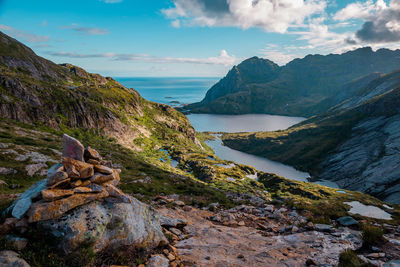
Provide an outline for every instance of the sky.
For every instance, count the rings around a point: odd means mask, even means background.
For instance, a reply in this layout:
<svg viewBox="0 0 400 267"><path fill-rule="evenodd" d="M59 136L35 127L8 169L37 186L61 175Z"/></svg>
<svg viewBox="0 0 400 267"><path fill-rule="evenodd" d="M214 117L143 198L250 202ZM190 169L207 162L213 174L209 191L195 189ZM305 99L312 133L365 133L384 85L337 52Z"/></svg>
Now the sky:
<svg viewBox="0 0 400 267"><path fill-rule="evenodd" d="M400 0L368 0L364 1L346 0L67 0L0 0L0 30L29 46L39 55L58 63L70 63L84 68L89 71L115 77L222 77L234 66L249 57L256 56L270 59L282 66L295 58L301 58L308 54L318 54L341 53L365 46L370 46L374 49L385 48L395 49L400 48Z"/></svg>

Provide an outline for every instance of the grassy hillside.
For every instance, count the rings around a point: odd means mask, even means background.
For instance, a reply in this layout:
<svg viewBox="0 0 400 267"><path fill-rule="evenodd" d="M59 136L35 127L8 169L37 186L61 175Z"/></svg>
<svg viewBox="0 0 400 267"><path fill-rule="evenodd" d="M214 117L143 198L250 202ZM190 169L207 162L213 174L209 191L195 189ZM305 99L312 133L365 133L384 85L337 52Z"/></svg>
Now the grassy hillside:
<svg viewBox="0 0 400 267"><path fill-rule="evenodd" d="M259 173L260 182L246 177L257 172L254 168L219 159L203 141L211 137L205 134L196 133L186 117L171 107L145 100L136 91L124 87L111 78L105 78L97 74L91 74L78 67L68 64L58 65L37 56L28 48L2 33L0 40L4 49L0 57L0 89L2 93L0 99L0 167L11 171L0 175L0 209L5 207L22 192L38 180L43 179L46 169L59 160L62 134L66 133L81 140L85 146L90 145L107 158L113 159L114 165L122 168L120 188L140 199L149 202L159 195L179 194L186 203L202 207L215 202L228 208L241 203L250 203L261 199L265 201L280 200L300 208L317 212L318 206L327 201L339 207L336 213L320 213L314 218L310 215L310 220L318 218L325 220L338 217L350 208L342 202L348 200L358 200L382 206L384 203L375 198L358 194L340 195L333 190L314 184L293 182L275 175ZM38 164L42 164L37 171L29 171ZM322 194L320 190L330 190L329 195ZM172 166L172 160L176 161L177 167ZM400 216L394 211L396 220Z"/></svg>

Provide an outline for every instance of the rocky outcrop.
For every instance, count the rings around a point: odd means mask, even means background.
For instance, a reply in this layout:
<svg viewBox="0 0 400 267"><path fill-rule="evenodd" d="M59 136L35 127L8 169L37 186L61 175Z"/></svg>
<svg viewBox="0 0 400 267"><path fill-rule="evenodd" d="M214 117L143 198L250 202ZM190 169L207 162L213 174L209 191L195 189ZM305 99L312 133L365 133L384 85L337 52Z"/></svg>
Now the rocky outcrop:
<svg viewBox="0 0 400 267"><path fill-rule="evenodd" d="M400 69L400 65L397 58L400 54L400 50L381 49L374 52L369 46L338 55L332 54L324 56L320 55L309 55L301 59L295 59L284 66L280 67L268 60L254 57L246 60L231 69L228 74L210 89L202 101L185 106L181 110L185 112L200 113L233 114L260 113L309 117L325 111L351 96L351 92L360 85L365 84L380 75L376 73L389 73Z"/></svg>
<svg viewBox="0 0 400 267"><path fill-rule="evenodd" d="M10 267L8 266L17 267L30 267L30 265L24 260L19 257L18 253L17 253L13 251L9 251L5 250L6 251L0 251L0 266L3 267Z"/></svg>
<svg viewBox="0 0 400 267"><path fill-rule="evenodd" d="M23 234L29 228L34 232L39 232L54 243L61 253L68 255L80 253L80 248L90 246L95 253L105 253L127 247L134 249L150 250L168 243L161 229L159 218L154 210L132 197L123 193L117 186L120 179L120 169L113 169L111 161L103 160L99 153L90 147L86 148L77 140L67 135L63 135L63 144L62 163L55 165L49 169L47 177L30 188L24 193L5 211L5 215L11 215L0 228L1 233L16 232Z"/></svg>
<svg viewBox="0 0 400 267"><path fill-rule="evenodd" d="M66 254L70 254L78 250L84 244L90 244L94 247L94 252L98 253L104 251L113 251L123 247L132 247L149 249L164 245L168 243L161 229L156 213L147 206L133 198L129 198L133 203L125 203L110 201L96 201L79 207L57 219L48 220L39 222L38 228L45 232L50 234L55 239L62 237L57 246L59 250Z"/></svg>
<svg viewBox="0 0 400 267"><path fill-rule="evenodd" d="M400 151L400 115L389 117L390 118L382 117L367 119L362 121L353 127L351 137L347 140L335 151L323 160L320 166L322 172L317 176L322 179L334 181L341 187L370 194L378 197L388 202L400 204L400 186L399 182L400 172L400 156L398 152Z"/></svg>

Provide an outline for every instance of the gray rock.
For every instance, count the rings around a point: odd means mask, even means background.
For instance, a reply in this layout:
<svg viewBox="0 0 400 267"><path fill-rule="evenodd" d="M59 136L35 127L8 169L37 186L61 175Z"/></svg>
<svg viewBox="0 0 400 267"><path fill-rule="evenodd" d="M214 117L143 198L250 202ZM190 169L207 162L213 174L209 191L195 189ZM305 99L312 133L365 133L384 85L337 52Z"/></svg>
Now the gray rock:
<svg viewBox="0 0 400 267"><path fill-rule="evenodd" d="M64 134L62 140L63 144L62 155L63 157L67 157L81 161L85 160L84 159L84 146L76 139L66 134Z"/></svg>
<svg viewBox="0 0 400 267"><path fill-rule="evenodd" d="M382 266L384 267L400 267L400 260L392 260L388 262L387 262Z"/></svg>
<svg viewBox="0 0 400 267"><path fill-rule="evenodd" d="M324 159L319 167L322 171L318 178L336 182L339 187L370 194L391 203L400 203L400 186L399 182L400 172L400 155L398 152L400 148L400 115L396 115L391 117L372 117L359 122L356 126L353 127L351 137L332 153Z"/></svg>
<svg viewBox="0 0 400 267"><path fill-rule="evenodd" d="M24 260L20 258L19 257L18 253L14 252L15 251L4 250L2 251L0 251L0 267L30 267L30 265Z"/></svg>
<svg viewBox="0 0 400 267"><path fill-rule="evenodd" d="M327 232L331 233L335 231L334 230L333 226L324 224L316 224L314 225L315 229L316 230L320 232Z"/></svg>
<svg viewBox="0 0 400 267"><path fill-rule="evenodd" d="M67 179L68 178L68 174L66 172L62 171L57 171L59 172L56 172L45 180L47 180L47 185L50 186L54 185L62 181Z"/></svg>
<svg viewBox="0 0 400 267"><path fill-rule="evenodd" d="M29 241L25 238L22 238L14 235L7 235L6 237L6 241L8 245L12 246L13 248L17 250L21 250L25 248L27 246L28 242Z"/></svg>
<svg viewBox="0 0 400 267"><path fill-rule="evenodd" d="M36 173L44 168L46 168L48 167L47 166L45 163L38 163L36 164L32 164L26 165L25 170L26 168L27 174L30 176L34 176L32 175L38 174ZM47 169L46 169L46 173L47 171Z"/></svg>
<svg viewBox="0 0 400 267"><path fill-rule="evenodd" d="M0 175L5 175L14 174L18 172L14 169L10 168L0 167Z"/></svg>
<svg viewBox="0 0 400 267"><path fill-rule="evenodd" d="M168 217L164 216L160 216L160 222L162 226L169 228L173 227L174 228L179 228L183 227L187 225L187 223L186 221L181 219Z"/></svg>
<svg viewBox="0 0 400 267"><path fill-rule="evenodd" d="M167 241L162 231L158 217L154 211L146 205L137 200L132 197L132 204L124 203L100 202L93 202L70 211L57 219L38 222L38 229L47 235L55 237L63 237L58 244L58 248L62 253L67 254L79 251L79 247L90 242L93 246L94 251L98 252L104 249L116 249L128 246L152 249L160 245L165 245Z"/></svg>
<svg viewBox="0 0 400 267"><path fill-rule="evenodd" d="M336 220L342 225L345 226L357 225L358 223L355 219L350 216L344 216L346 217L341 217Z"/></svg>
<svg viewBox="0 0 400 267"><path fill-rule="evenodd" d="M63 168L64 168L62 164L58 163L59 164L56 164L51 167L50 168L47 173L47 179L48 179L54 175L56 173L63 170Z"/></svg>
<svg viewBox="0 0 400 267"><path fill-rule="evenodd" d="M90 183L87 187L91 189L93 193L94 192L95 194L95 192L99 192L103 191L104 188L101 186L100 185L91 183L91 185Z"/></svg>
<svg viewBox="0 0 400 267"><path fill-rule="evenodd" d="M160 254L156 255L155 255L149 259L149 263L145 266L148 267L168 267L169 265L169 260L162 255Z"/></svg>
<svg viewBox="0 0 400 267"><path fill-rule="evenodd" d="M46 179L45 179L38 182L32 186L26 191L19 196L19 198L12 203L9 208L6 209L3 213L3 215L7 214L11 212L12 216L19 219L25 214L30 207L32 203L32 199L36 198L40 193L42 190L46 188Z"/></svg>
<svg viewBox="0 0 400 267"><path fill-rule="evenodd" d="M8 147L8 145L0 142L0 149L4 149Z"/></svg>
<svg viewBox="0 0 400 267"><path fill-rule="evenodd" d="M28 198L23 198L17 201L12 211L12 216L16 218L21 219L23 215L27 212L32 204L32 202L31 198L26 197Z"/></svg>

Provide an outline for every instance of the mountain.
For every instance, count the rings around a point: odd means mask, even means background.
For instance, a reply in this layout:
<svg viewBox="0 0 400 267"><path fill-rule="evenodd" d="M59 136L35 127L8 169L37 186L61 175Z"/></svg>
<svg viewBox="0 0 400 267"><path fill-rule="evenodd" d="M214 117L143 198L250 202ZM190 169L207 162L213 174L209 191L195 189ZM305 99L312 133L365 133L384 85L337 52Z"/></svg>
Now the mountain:
<svg viewBox="0 0 400 267"><path fill-rule="evenodd" d="M347 87L354 89L353 96L347 99L327 112L304 121L286 130L274 132L227 134L223 136L224 144L236 149L261 156L295 166L303 170L311 172L314 178L333 181L343 188L364 192L389 202L400 203L400 143L400 70L374 79L365 86L365 81L371 79L370 75Z"/></svg>
<svg viewBox="0 0 400 267"><path fill-rule="evenodd" d="M184 141L188 143L198 142L195 137L195 132L186 117L168 106L151 102L144 99L135 90L126 88L111 78L89 73L79 67L68 64L59 65L38 56L29 48L0 32L0 116L26 123L35 123L58 129L65 127L91 129L99 132L106 136L114 138L121 144L135 150L142 150L141 144L136 144L133 140L150 139L156 142L162 143L167 132L171 139Z"/></svg>
<svg viewBox="0 0 400 267"><path fill-rule="evenodd" d="M304 265L311 262L322 265L338 265L341 251L360 248L361 220L381 225L386 233L395 233L400 221L400 206L391 206L372 196L350 191L342 192L316 184L289 180L279 176L258 171L251 167L220 159L213 152L204 141L213 137L204 133L196 133L186 117L171 107L145 100L133 89L126 88L111 78L91 73L70 64L59 65L38 56L29 48L4 34L0 34L0 265L41 267L52 266L129 266L133 265L160 266L192 266L243 265L244 260L248 266ZM356 201L378 207L386 212L383 220L350 213L350 204ZM377 247L390 259L398 259L398 237L389 236L392 243ZM265 60L264 71L275 75L276 66ZM341 219L347 224L349 219L357 230L339 227ZM249 73L246 79L259 79L264 82L264 75ZM272 251L265 253L265 244L271 245ZM370 251L358 252L365 258ZM359 94L374 94L370 89ZM293 248L290 252L282 254L289 247Z"/></svg>
<svg viewBox="0 0 400 267"><path fill-rule="evenodd" d="M326 56L318 55L309 55L301 59L296 59L281 67L268 60L255 57L246 60L231 69L227 75L211 88L201 102L190 104L181 108L182 112L229 114L264 113L271 114L309 117L321 113L345 99L337 99L337 95L350 96L349 85L362 77L367 83L375 76L363 77L372 73L389 73L400 68L400 50L379 49L375 53L369 46L341 54L331 54Z"/></svg>

